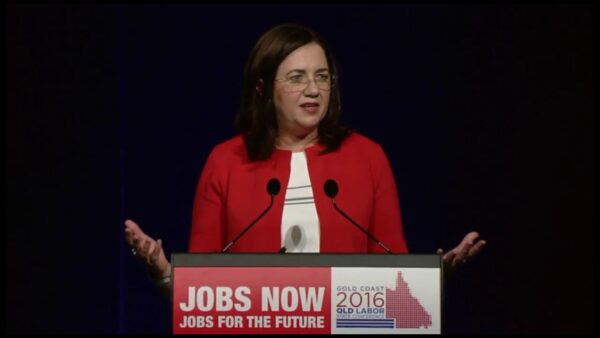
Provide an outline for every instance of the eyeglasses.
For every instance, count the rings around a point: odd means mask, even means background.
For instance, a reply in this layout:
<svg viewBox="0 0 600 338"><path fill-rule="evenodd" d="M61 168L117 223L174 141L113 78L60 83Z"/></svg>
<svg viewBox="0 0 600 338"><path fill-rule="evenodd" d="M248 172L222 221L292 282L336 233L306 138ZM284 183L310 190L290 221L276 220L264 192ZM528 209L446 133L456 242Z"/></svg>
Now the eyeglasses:
<svg viewBox="0 0 600 338"><path fill-rule="evenodd" d="M325 73L315 74L314 79L310 79L308 75L304 74L297 74L289 76L287 79L275 79L275 81L283 83L283 90L286 92L300 92L305 90L308 86L311 81L314 81L316 85L320 90L329 91L333 85L333 81L334 77L332 75Z"/></svg>

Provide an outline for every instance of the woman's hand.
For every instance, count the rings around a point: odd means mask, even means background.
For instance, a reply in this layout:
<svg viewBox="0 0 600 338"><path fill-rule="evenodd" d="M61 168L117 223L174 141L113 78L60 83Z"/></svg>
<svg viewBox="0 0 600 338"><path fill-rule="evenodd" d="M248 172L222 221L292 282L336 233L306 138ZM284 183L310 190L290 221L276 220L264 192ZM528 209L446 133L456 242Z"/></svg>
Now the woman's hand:
<svg viewBox="0 0 600 338"><path fill-rule="evenodd" d="M154 278L162 278L170 275L171 266L166 257L162 245L162 240L160 239L156 240L145 234L135 222L131 220L125 220L125 239L127 243L132 249L132 253L147 264L150 274Z"/></svg>
<svg viewBox="0 0 600 338"><path fill-rule="evenodd" d="M478 254L486 243L486 240L478 240L479 234L476 232L471 232L466 235L458 246L449 251L444 254L444 252L441 248L437 250L437 254L443 254L444 267L448 273L468 261L472 257Z"/></svg>

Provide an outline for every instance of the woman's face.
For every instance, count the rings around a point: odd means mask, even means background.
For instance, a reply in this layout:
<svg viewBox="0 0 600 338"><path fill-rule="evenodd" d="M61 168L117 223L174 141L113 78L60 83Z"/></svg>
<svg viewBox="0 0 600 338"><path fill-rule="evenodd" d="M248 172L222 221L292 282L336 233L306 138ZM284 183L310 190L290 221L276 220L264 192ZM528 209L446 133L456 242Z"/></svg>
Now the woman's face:
<svg viewBox="0 0 600 338"><path fill-rule="evenodd" d="M300 137L315 131L327 111L330 98L330 89L331 78L327 61L324 51L321 46L315 43L311 43L297 49L287 56L279 66L276 74L273 99L276 111L279 133L293 134Z"/></svg>

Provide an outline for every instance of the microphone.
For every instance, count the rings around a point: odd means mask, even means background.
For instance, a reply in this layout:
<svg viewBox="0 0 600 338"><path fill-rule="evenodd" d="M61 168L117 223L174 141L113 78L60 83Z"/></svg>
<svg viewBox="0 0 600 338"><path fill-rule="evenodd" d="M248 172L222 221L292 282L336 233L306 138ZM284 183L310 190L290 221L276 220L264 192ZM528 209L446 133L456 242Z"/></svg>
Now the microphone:
<svg viewBox="0 0 600 338"><path fill-rule="evenodd" d="M392 254L391 250L380 241L362 227L351 218L338 207L335 201L335 198L339 191L337 182L333 179L329 179L325 182L324 187L325 193L328 197L332 199L333 205L335 209L355 226L372 240L377 243L380 247L384 249L386 253Z"/></svg>
<svg viewBox="0 0 600 338"><path fill-rule="evenodd" d="M221 252L224 253L247 232L250 228L268 212L272 206L274 201L274 197L280 192L280 183L277 178L273 178L268 181L267 187L267 191L271 197L270 203L268 207L252 222L237 236L223 248Z"/></svg>

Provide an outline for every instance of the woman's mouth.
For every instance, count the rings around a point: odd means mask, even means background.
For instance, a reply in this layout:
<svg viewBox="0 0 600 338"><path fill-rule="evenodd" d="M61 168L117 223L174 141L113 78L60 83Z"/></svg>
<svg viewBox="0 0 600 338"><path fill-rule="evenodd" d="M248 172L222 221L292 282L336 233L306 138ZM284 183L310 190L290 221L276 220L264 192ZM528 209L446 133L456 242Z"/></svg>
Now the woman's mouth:
<svg viewBox="0 0 600 338"><path fill-rule="evenodd" d="M300 107L305 111L310 113L314 113L318 111L320 105L317 103L305 103L300 105Z"/></svg>

